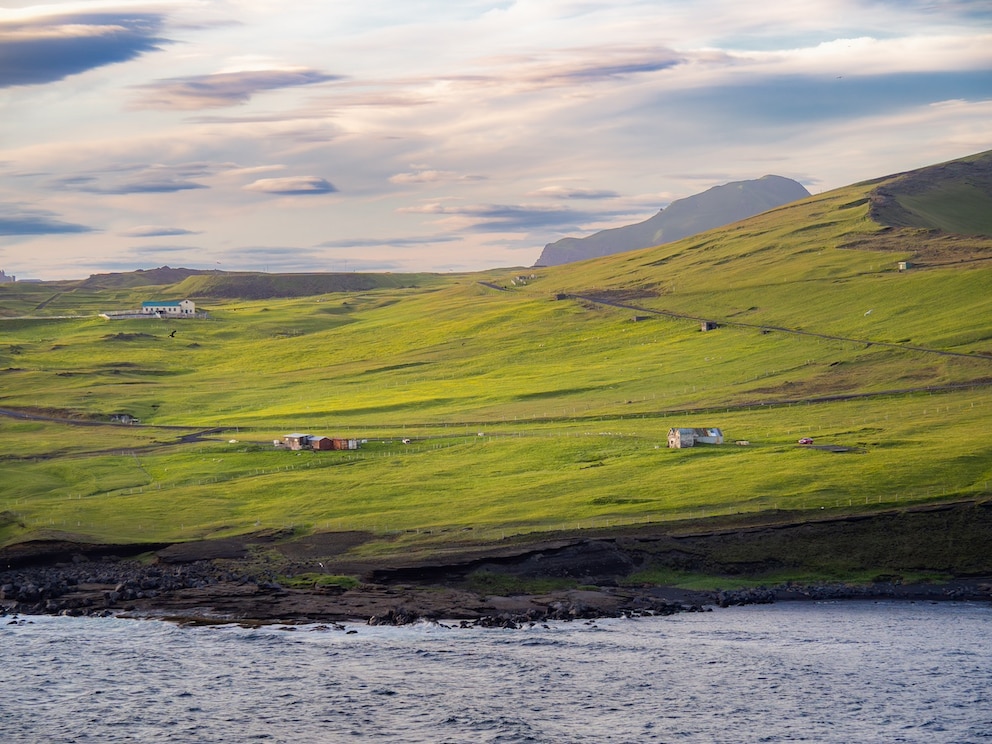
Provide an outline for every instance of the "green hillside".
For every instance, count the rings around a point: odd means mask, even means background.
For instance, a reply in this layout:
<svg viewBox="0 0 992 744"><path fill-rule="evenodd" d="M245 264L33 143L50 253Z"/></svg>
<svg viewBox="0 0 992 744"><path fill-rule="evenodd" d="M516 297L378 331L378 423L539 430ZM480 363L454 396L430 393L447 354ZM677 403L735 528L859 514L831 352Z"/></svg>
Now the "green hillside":
<svg viewBox="0 0 992 744"><path fill-rule="evenodd" d="M928 167L894 177L874 192L872 217L883 224L898 227L918 227L965 235L992 236L992 163L987 152L972 157Z"/></svg>
<svg viewBox="0 0 992 744"><path fill-rule="evenodd" d="M381 537L361 550L392 551L529 532L648 523L737 513L806 515L863 511L947 500L987 499L992 478L992 442L981 435L992 425L992 239L880 223L870 214L878 192L906 174L824 193L727 227L660 247L546 269L517 269L466 275L190 275L171 285L95 287L83 284L0 285L0 408L36 419L0 416L0 545L46 535L105 541L167 541L285 527L307 530L369 529ZM209 317L199 320L104 320L98 312L133 307L151 298L191 297ZM357 452L296 453L274 449L271 441L293 430L367 440ZM665 437L672 426L718 426L728 444L669 451ZM142 426L110 425L118 412L137 416ZM957 215L954 224L977 224L985 217Z"/></svg>

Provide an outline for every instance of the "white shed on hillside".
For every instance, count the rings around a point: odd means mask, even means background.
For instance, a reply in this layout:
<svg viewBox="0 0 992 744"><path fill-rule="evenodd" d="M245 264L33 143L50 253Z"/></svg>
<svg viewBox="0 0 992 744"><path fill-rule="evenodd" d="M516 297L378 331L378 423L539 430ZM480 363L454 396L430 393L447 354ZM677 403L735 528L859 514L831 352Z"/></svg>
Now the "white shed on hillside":
<svg viewBox="0 0 992 744"><path fill-rule="evenodd" d="M723 444L723 434L720 428L671 428L668 435L668 448L678 448L691 447L697 444Z"/></svg>

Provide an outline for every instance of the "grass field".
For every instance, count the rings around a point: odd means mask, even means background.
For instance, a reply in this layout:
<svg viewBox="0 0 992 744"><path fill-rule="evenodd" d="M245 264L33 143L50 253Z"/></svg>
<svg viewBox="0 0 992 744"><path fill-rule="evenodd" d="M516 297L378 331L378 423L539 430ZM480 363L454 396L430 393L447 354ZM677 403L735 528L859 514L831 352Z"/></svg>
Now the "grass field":
<svg viewBox="0 0 992 744"><path fill-rule="evenodd" d="M868 218L868 185L833 191L679 243L565 266L449 276L410 276L313 295L256 298L262 285L292 296L293 278L250 279L237 296L244 275L185 278L178 286L130 286L122 279L106 289L69 283L0 285L0 408L56 420L0 418L0 544L43 536L70 535L98 541L167 541L282 527L323 530L365 529L384 536L363 550L578 527L603 527L743 512L862 510L943 500L987 498L992 477L992 443L982 434L992 428L992 241L978 242L970 261L897 271L896 262L914 257L920 231L883 229ZM97 313L134 307L150 297L191 296L210 317L202 320L104 320ZM273 449L271 441L293 430L368 440L357 452L295 453ZM729 444L668 451L665 438L671 426L719 426ZM115 412L139 417L143 426L108 425ZM803 435L842 451L797 446ZM701 333L699 317L717 322L717 329Z"/></svg>

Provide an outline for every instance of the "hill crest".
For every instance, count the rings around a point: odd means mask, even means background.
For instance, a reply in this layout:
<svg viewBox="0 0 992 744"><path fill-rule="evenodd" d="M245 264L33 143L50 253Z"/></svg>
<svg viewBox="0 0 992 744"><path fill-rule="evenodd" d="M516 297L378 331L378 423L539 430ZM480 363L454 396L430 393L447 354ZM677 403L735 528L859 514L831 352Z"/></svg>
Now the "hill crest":
<svg viewBox="0 0 992 744"><path fill-rule="evenodd" d="M992 237L992 150L968 157L893 175L871 191L869 217L877 223L891 227L923 228L953 234Z"/></svg>

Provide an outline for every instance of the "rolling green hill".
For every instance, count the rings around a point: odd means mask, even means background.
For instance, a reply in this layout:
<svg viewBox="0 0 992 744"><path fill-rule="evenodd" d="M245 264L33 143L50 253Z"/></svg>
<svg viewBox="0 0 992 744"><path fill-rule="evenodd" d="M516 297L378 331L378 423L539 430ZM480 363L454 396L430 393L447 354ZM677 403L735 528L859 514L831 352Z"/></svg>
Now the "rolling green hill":
<svg viewBox="0 0 992 744"><path fill-rule="evenodd" d="M975 227L985 219L980 198L963 202L926 192L914 209L932 215L927 226L883 224L872 211L880 193L900 195L906 174L823 193L736 224L664 246L551 268L492 271L468 275L188 275L173 284L98 288L83 283L0 285L0 408L26 418L0 416L0 544L47 536L119 542L182 540L276 527L309 530L369 530L380 536L360 550L388 552L561 529L602 528L741 513L793 519L963 499L988 499L992 468L992 317L992 238L941 231L937 224ZM209 316L202 320L104 320L98 312L133 307L151 298L191 297ZM292 430L367 440L357 452L297 453L274 449L271 442ZM665 437L672 426L718 426L729 440L724 446L668 451ZM139 417L140 427L109 424L118 412ZM954 179L946 178L938 194L955 194ZM992 152L965 161L988 165Z"/></svg>

